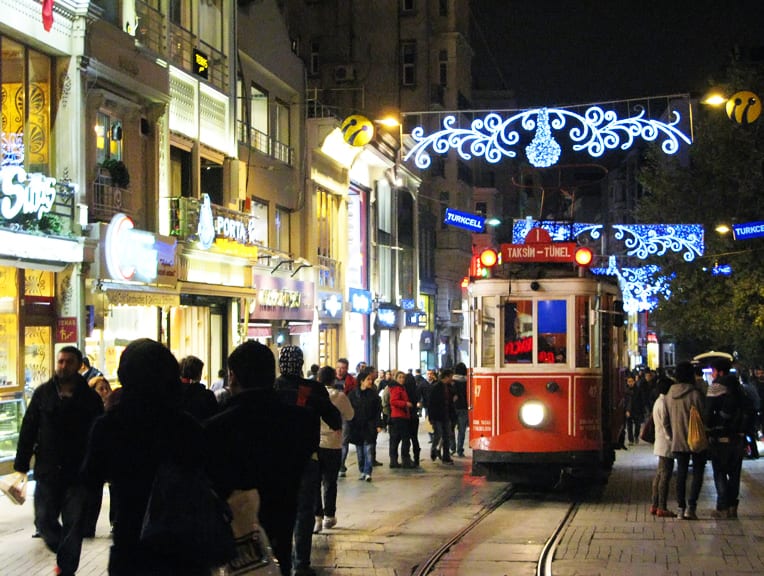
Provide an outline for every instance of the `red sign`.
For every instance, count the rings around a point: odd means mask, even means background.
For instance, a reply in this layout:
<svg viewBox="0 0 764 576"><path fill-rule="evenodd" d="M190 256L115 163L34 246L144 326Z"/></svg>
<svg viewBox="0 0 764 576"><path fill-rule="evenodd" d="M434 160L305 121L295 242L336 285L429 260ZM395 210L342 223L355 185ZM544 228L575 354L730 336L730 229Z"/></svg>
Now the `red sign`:
<svg viewBox="0 0 764 576"><path fill-rule="evenodd" d="M575 254L576 244L572 242L552 242L549 233L542 228L533 228L528 233L523 244L501 244L502 257L504 262L575 262Z"/></svg>
<svg viewBox="0 0 764 576"><path fill-rule="evenodd" d="M77 318L57 318L55 339L56 343L77 343Z"/></svg>

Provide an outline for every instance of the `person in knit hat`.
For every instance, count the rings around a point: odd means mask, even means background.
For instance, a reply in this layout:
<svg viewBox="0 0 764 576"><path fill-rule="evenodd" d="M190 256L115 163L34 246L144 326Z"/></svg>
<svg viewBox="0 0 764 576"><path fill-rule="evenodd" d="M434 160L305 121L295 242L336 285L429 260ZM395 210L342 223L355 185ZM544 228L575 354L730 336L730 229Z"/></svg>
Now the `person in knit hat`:
<svg viewBox="0 0 764 576"><path fill-rule="evenodd" d="M275 388L278 396L282 402L288 405L302 407L312 415L315 434L310 456L303 473L298 500L298 508L294 531L293 568L295 576L313 576L315 572L310 565L310 559L314 521L314 510L320 478L320 469L318 457L321 423L322 419L331 430L340 430L342 426L342 418L339 411L332 403L325 387L317 381L303 378L303 352L298 346L288 345L282 347L279 354L279 364L280 376L276 379Z"/></svg>

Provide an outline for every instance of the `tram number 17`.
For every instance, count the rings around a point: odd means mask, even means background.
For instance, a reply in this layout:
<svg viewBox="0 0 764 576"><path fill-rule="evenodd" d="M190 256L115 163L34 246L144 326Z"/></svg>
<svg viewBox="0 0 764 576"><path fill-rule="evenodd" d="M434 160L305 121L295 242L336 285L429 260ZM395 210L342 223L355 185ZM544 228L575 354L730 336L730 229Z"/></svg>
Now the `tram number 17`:
<svg viewBox="0 0 764 576"><path fill-rule="evenodd" d="M482 385L478 384L474 386L474 396L479 398L481 390L481 386Z"/></svg>

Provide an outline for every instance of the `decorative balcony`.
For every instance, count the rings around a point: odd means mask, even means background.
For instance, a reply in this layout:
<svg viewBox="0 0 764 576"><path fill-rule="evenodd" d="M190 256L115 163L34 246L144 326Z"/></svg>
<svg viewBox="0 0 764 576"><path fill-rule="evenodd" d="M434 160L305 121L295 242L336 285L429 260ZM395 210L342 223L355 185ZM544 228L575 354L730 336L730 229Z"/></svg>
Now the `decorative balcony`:
<svg viewBox="0 0 764 576"><path fill-rule="evenodd" d="M92 184L92 197L89 208L89 220L109 222L116 213L123 213L130 216L132 212L129 199L130 192L124 183L129 181L129 177L116 180L106 168L100 167L96 177Z"/></svg>
<svg viewBox="0 0 764 576"><path fill-rule="evenodd" d="M249 145L252 149L286 164L290 166L293 165L294 152L293 148L280 142L266 134L254 128L249 128L245 122L238 120L237 125L238 139L240 143Z"/></svg>

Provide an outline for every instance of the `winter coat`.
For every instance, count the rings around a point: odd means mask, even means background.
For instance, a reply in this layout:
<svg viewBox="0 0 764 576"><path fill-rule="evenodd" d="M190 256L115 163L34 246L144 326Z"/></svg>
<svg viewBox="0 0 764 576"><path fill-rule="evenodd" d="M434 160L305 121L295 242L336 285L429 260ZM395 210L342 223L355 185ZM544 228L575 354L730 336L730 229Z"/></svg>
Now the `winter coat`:
<svg viewBox="0 0 764 576"><path fill-rule="evenodd" d="M380 421L381 401L377 393L373 388L364 390L357 388L350 393L349 398L355 413L353 418L350 422L349 439L350 443L357 445L376 442L376 429L382 427L382 423Z"/></svg>
<svg viewBox="0 0 764 576"><path fill-rule="evenodd" d="M453 398L453 392L451 385L439 380L433 387L430 392L428 418L430 422L448 421L452 423L456 422L456 415Z"/></svg>
<svg viewBox="0 0 764 576"><path fill-rule="evenodd" d="M701 393L694 384L680 382L672 385L666 395L665 400L667 408L666 413L663 417L663 424L671 439L671 451L691 453L687 440L689 421L690 407L694 405L702 415L704 408L704 399Z"/></svg>
<svg viewBox="0 0 764 576"><path fill-rule="evenodd" d="M704 415L704 419L708 432L709 439L738 439L745 431L743 409L744 397L739 387L731 390L725 388L721 388L726 391L719 395L707 397Z"/></svg>
<svg viewBox="0 0 764 576"><path fill-rule="evenodd" d="M326 387L329 394L330 400L342 417L343 423L352 420L354 416L354 410L347 395L340 390L330 387ZM322 421L321 426L320 448L341 450L342 444L342 430L332 430L329 425Z"/></svg>
<svg viewBox="0 0 764 576"><path fill-rule="evenodd" d="M634 386L626 386L624 394L625 411L630 413L630 417L636 421L640 421L643 419L645 411L645 405L643 396L643 392L639 385L635 384Z"/></svg>
<svg viewBox="0 0 764 576"><path fill-rule="evenodd" d="M183 385L182 390L181 405L183 409L194 417L198 422L202 422L214 415L218 410L218 402L214 392L208 389L202 384L198 382L190 382Z"/></svg>
<svg viewBox="0 0 764 576"><path fill-rule="evenodd" d="M404 419L408 420L410 416L410 409L408 405L410 402L405 388L396 382L388 387L390 400L390 418L395 419Z"/></svg>
<svg viewBox="0 0 764 576"><path fill-rule="evenodd" d="M54 377L36 388L23 418L17 448L14 469L25 473L29 471L32 455L35 456L35 476L39 479L59 480L68 483L76 480L85 455L88 438L93 421L104 411L103 402L98 394L90 388L82 376L75 374L76 383L71 397L63 398L59 395L58 377Z"/></svg>
<svg viewBox="0 0 764 576"><path fill-rule="evenodd" d="M452 386L453 393L455 397L454 406L456 410L468 410L467 391L467 376L455 374L453 377Z"/></svg>
<svg viewBox="0 0 764 576"><path fill-rule="evenodd" d="M657 456L669 458L673 458L673 452L671 446L671 438L664 424L664 418L667 412L666 397L662 393L656 400L653 405L652 416L655 428L655 440L653 444L653 453Z"/></svg>

